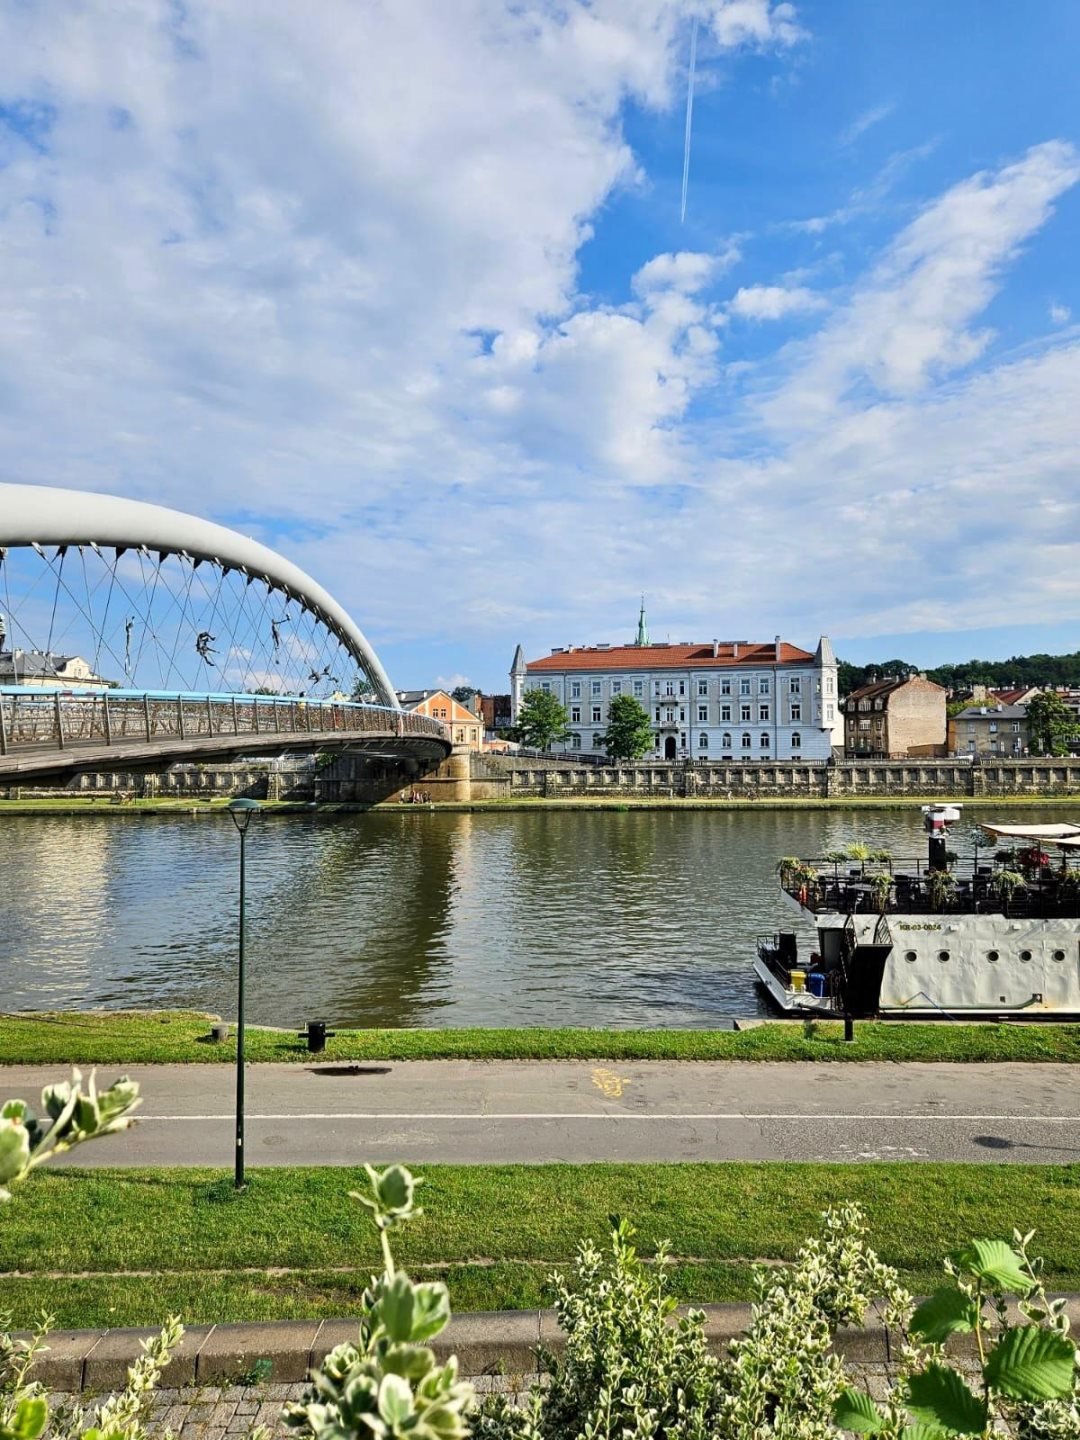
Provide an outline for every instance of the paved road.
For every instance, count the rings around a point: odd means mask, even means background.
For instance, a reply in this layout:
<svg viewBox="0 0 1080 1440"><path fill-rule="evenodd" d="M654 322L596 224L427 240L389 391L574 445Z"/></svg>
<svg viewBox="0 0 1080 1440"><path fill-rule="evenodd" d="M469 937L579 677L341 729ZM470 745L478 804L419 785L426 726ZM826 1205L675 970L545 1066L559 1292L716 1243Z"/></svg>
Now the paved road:
<svg viewBox="0 0 1080 1440"><path fill-rule="evenodd" d="M354 1066L314 1060L308 1066L254 1065L247 1067L247 1165L480 1162L752 1160L840 1161L905 1160L1065 1163L1080 1161L1080 1071L1067 1065L799 1064L746 1063L418 1062ZM234 1070L226 1065L130 1067L144 1094L140 1124L129 1133L78 1149L65 1163L92 1165L230 1165L233 1157ZM64 1067L0 1067L0 1097L36 1098L43 1083L57 1079ZM99 1081L110 1084L118 1067L100 1067Z"/></svg>

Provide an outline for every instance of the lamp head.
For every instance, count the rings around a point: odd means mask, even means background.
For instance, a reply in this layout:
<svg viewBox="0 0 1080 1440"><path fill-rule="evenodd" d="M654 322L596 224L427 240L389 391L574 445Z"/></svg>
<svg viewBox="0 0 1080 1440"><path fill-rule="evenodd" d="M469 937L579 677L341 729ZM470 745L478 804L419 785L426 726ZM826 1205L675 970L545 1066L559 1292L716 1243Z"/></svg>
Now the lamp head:
<svg viewBox="0 0 1080 1440"><path fill-rule="evenodd" d="M246 831L254 815L262 809L258 801L246 798L237 798L229 802L227 808L239 833L243 835Z"/></svg>

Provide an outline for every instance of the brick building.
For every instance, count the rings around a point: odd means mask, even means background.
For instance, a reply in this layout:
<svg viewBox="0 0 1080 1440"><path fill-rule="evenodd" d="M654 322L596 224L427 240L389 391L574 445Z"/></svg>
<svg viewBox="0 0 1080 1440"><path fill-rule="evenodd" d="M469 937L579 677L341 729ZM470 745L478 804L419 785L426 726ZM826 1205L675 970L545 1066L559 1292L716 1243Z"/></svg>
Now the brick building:
<svg viewBox="0 0 1080 1440"><path fill-rule="evenodd" d="M849 694L843 703L845 755L857 758L901 758L909 756L931 756L944 754L946 743L946 690L930 681L923 675L906 677L889 677L863 686Z"/></svg>

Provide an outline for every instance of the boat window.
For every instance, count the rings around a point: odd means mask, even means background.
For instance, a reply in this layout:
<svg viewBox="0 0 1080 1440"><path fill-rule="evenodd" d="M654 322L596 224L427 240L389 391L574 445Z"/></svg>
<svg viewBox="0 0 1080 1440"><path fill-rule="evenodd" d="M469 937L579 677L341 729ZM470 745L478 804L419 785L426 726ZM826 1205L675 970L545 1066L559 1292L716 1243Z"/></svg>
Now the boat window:
<svg viewBox="0 0 1080 1440"><path fill-rule="evenodd" d="M1022 950L1020 953L1020 957L1021 961L1028 962L1032 959L1032 952L1029 950Z"/></svg>
<svg viewBox="0 0 1080 1440"><path fill-rule="evenodd" d="M1058 949L1053 952L1053 960L1059 962L1064 961L1065 957L1065 953L1064 950Z"/></svg>
<svg viewBox="0 0 1080 1440"><path fill-rule="evenodd" d="M988 950L986 958L992 963L995 963L1000 959L998 950Z"/></svg>
<svg viewBox="0 0 1080 1440"><path fill-rule="evenodd" d="M940 950L938 953L938 959L942 962L947 962L950 957L950 952L947 950Z"/></svg>
<svg viewBox="0 0 1080 1440"><path fill-rule="evenodd" d="M914 963L917 959L917 952L910 950L906 952L905 959L910 963Z"/></svg>

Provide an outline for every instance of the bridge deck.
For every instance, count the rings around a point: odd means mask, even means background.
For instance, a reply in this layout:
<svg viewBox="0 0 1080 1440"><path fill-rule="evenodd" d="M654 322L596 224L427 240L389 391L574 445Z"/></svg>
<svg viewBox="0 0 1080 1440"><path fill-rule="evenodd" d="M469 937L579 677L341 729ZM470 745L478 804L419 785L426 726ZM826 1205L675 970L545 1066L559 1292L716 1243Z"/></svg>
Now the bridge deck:
<svg viewBox="0 0 1080 1440"><path fill-rule="evenodd" d="M378 757L436 762L450 754L450 733L440 722L406 712L348 702L310 702L298 697L256 696L206 696L117 693L19 692L0 691L0 778L21 781L82 771L162 768L184 758L204 759L304 750L361 751Z"/></svg>

